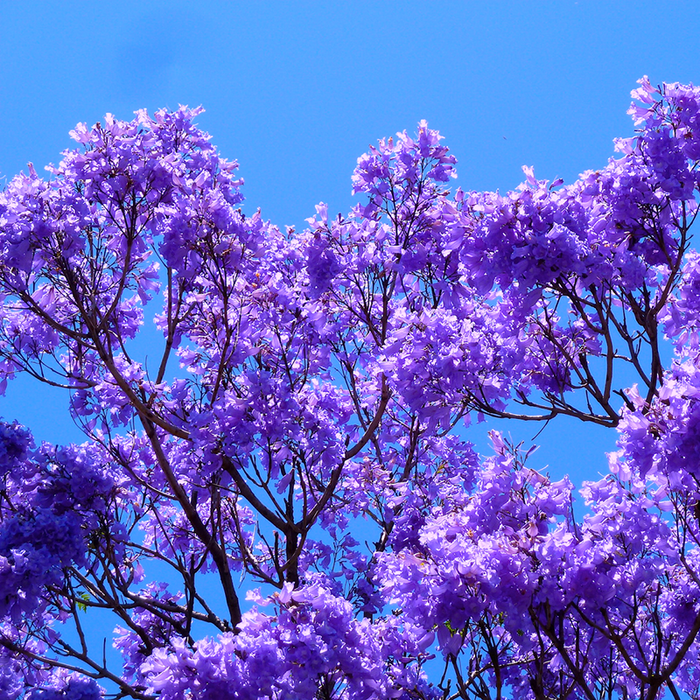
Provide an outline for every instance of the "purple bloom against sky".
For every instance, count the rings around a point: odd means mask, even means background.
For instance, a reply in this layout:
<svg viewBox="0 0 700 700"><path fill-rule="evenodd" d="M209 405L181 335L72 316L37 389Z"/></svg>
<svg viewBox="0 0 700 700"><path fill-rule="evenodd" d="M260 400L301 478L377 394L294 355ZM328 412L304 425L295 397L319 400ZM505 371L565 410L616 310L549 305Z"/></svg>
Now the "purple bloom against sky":
<svg viewBox="0 0 700 700"><path fill-rule="evenodd" d="M680 3L659 16L639 6L565 2L555 8L436 6L317 8L277 3L261 8L169 5L138 7L129 1L84 15L31 4L3 13L3 183L0 189L0 388L5 393L0 428L0 700L291 698L328 699L683 698L699 694L700 572L697 256L693 241L700 180L700 110L693 11ZM85 61L85 45L101 47Z"/></svg>
<svg viewBox="0 0 700 700"><path fill-rule="evenodd" d="M353 183L363 202L333 219L322 204L300 233L243 213L236 164L227 162L194 123L201 110L139 112L131 123L112 118L72 132L79 146L66 152L47 180L19 175L0 196L1 358L5 381L24 373L71 392L71 412L85 439L82 444L36 446L28 430L15 423L1 425L0 642L8 659L7 697L90 698L108 688L134 698L342 698L555 696L652 698L698 690L694 667L700 629L698 531L697 345L678 341L670 364L664 338L694 334L693 288L696 257L689 244L696 211L695 161L680 156L700 93L693 85L651 88L644 78L633 113L638 132L605 167L567 185L537 179L526 167L524 184L505 194L447 189L456 164L438 133L420 121L416 136L382 140L357 162ZM608 473L576 490L570 478L556 480L530 465L534 455L495 430L483 457L464 437L486 417L546 423L568 417L616 431L618 450L610 454ZM98 652L84 625L93 614L109 615L121 666ZM147 355L139 360L137 340L156 294L163 300Z"/></svg>

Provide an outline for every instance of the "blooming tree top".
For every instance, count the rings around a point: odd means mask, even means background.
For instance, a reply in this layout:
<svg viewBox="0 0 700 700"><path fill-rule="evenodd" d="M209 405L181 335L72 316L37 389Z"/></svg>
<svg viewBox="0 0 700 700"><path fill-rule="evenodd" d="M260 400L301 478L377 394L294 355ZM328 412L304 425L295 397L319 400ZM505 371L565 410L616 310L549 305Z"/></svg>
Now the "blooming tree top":
<svg viewBox="0 0 700 700"><path fill-rule="evenodd" d="M510 193L450 191L456 160L428 124L380 142L358 160L352 184L361 201L345 216L331 217L322 203L301 233L244 215L236 162L227 162L194 123L198 110L139 112L131 123L113 118L70 132L78 144L43 180L33 168L12 180L0 197L0 374L4 383L21 373L70 392L70 413L86 437L82 445L36 445L26 427L0 424L0 698L94 700L102 695L170 700L236 698L652 698L700 693L697 635L700 629L699 355L700 259L690 245L700 183L700 89L676 84L653 88L645 78L633 93L636 136L616 141L617 157L569 185L541 180L525 167L525 182ZM573 514L574 486L530 468L524 453L493 431L493 453L480 458L459 427L474 416L545 421L563 414L619 431L609 475L580 489L585 506ZM90 616L109 613L120 666L89 635Z"/></svg>

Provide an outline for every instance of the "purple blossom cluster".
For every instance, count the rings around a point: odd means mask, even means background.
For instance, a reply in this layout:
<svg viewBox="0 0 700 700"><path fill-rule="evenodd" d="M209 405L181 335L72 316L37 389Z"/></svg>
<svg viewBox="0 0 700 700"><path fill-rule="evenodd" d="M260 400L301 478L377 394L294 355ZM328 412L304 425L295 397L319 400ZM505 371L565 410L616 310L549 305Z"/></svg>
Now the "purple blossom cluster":
<svg viewBox="0 0 700 700"><path fill-rule="evenodd" d="M90 531L97 529L100 516L106 509L113 482L96 461L96 451L86 447L53 448L47 445L35 450L30 433L16 424L3 423L1 430L2 451L8 468L3 478L4 501L0 506L0 577L1 583L0 613L4 619L17 623L40 614L47 603L41 593L48 587L61 584L64 570L73 566L85 566Z"/></svg>
<svg viewBox="0 0 700 700"><path fill-rule="evenodd" d="M634 92L635 137L616 141L617 157L571 184L541 180L526 166L524 183L509 193L449 191L457 162L427 123L379 143L359 159L351 181L362 202L335 219L321 203L303 231L285 230L240 209L242 182L195 123L199 110L141 112L129 123L114 118L70 132L77 144L43 180L31 167L0 194L0 381L25 373L70 392L70 414L86 435L84 445L37 446L23 426L0 422L0 700L93 700L106 694L144 699L498 700L505 698L650 699L700 694L700 402L700 259L690 244L700 185L700 88L675 84L653 88L645 78ZM578 488L532 467L529 455L492 430L492 452L480 457L466 438L487 417L547 421L562 415L616 429L619 443L605 476ZM117 663L89 633L91 619L109 616ZM152 323L161 337L141 359L136 342Z"/></svg>
<svg viewBox="0 0 700 700"><path fill-rule="evenodd" d="M171 639L168 645L154 652L141 666L140 674L149 690L168 700L186 698L190 692L201 698L273 698L314 697L318 691L360 698L411 696L393 694L392 689L404 685L431 695L428 685L413 668L409 654L422 655L429 643L416 644L404 638L391 619L375 625L368 619L358 619L350 602L341 596L334 595L322 580L311 577L304 588L295 590L288 582L270 601L253 592L251 598L266 606L274 604L275 614L264 614L256 608L245 614L236 634L228 633L200 640L194 648L177 638Z"/></svg>

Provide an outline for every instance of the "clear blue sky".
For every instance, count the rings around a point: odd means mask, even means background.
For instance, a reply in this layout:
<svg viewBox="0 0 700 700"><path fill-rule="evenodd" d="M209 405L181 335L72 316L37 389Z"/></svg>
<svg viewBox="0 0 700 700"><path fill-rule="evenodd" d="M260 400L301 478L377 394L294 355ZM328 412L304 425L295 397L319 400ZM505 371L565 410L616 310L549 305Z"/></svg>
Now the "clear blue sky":
<svg viewBox="0 0 700 700"><path fill-rule="evenodd" d="M534 2L377 1L293 2L132 1L98 2L0 0L0 185L32 161L38 170L72 144L67 133L78 121L95 122L108 112L129 120L135 109L203 105L207 111L199 120L226 157L240 160L248 211L258 208L278 225L301 225L319 200L329 203L331 211L346 211L352 204L349 179L357 157L380 137L414 127L421 118L440 130L459 161L459 185L466 189L512 189L522 180L521 165L533 165L539 177L574 179L582 170L602 166L612 154L612 138L630 134L629 93L638 78L647 73L653 82L700 82L700 2L550 0ZM29 424L39 438L59 442L75 436L65 412L65 397L23 382L11 388L0 402L0 414ZM539 459L550 463L556 473L594 474L605 466L601 446L613 446L596 432L561 428L544 430ZM519 435L531 437L536 431L529 427Z"/></svg>

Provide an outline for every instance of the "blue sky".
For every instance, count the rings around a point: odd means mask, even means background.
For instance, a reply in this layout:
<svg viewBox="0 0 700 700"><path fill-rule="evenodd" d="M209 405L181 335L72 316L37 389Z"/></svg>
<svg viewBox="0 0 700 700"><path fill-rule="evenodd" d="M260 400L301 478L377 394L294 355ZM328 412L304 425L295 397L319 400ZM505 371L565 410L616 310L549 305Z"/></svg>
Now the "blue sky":
<svg viewBox="0 0 700 700"><path fill-rule="evenodd" d="M650 1L428 2L367 2L238 2L124 1L113 3L0 0L0 185L32 161L38 170L72 144L67 133L78 121L95 122L108 112L129 120L135 109L203 105L207 111L199 120L226 157L240 160L248 211L259 208L278 225L301 225L320 200L328 203L331 211L345 211L351 207L350 178L357 157L380 137L413 128L421 118L440 130L459 161L459 185L466 189L512 189L522 180L521 165L533 165L541 178L573 180L582 170L602 166L613 153L612 138L630 134L629 93L638 78L647 73L653 82L700 82L700 6L695 2L658 3ZM613 447L611 434L566 423L544 430L538 461L550 464L557 475L572 470L576 480L604 469L604 450ZM29 424L39 438L57 442L76 437L65 411L66 397L21 381L0 402L0 414ZM498 425L530 440L539 428Z"/></svg>

